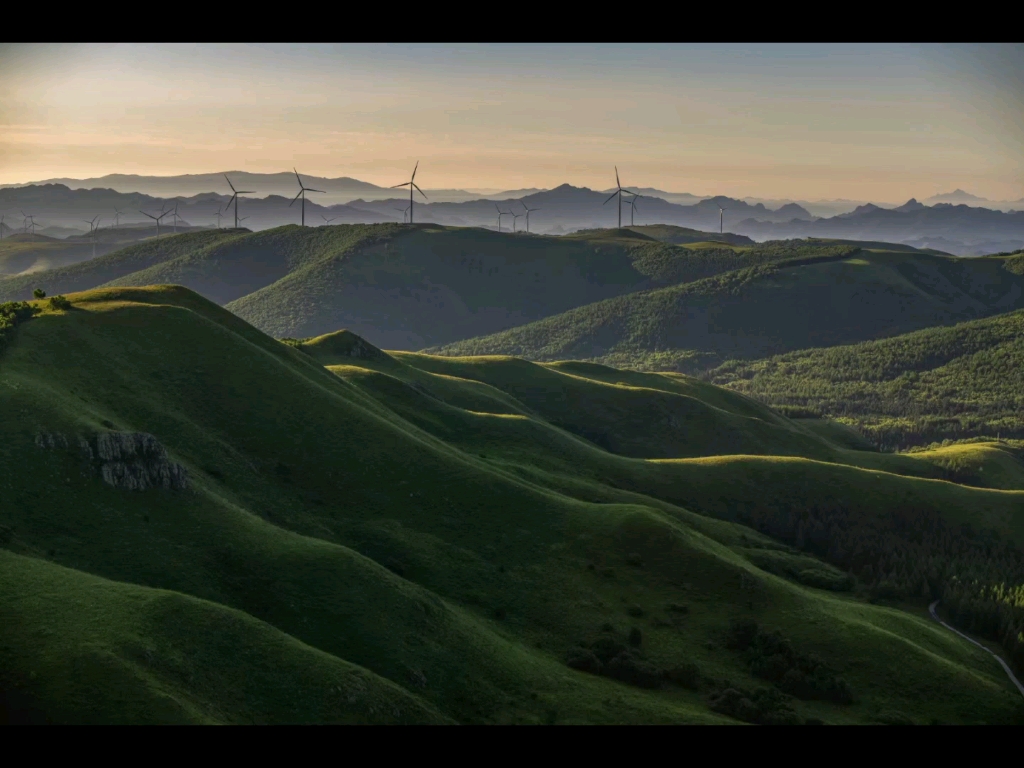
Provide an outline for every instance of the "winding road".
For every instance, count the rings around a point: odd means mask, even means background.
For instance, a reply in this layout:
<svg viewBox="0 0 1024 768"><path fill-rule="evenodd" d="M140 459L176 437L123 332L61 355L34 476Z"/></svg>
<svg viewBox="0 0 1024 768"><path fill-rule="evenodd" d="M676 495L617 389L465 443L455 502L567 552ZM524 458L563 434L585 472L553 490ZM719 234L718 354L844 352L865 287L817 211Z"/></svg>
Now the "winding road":
<svg viewBox="0 0 1024 768"><path fill-rule="evenodd" d="M929 611L933 619L951 631L987 652L997 660L1016 687L1023 697L1024 695L1024 687L1004 660L999 656L983 645L953 627L940 619L936 612L936 607L940 601L937 600L930 604Z"/></svg>

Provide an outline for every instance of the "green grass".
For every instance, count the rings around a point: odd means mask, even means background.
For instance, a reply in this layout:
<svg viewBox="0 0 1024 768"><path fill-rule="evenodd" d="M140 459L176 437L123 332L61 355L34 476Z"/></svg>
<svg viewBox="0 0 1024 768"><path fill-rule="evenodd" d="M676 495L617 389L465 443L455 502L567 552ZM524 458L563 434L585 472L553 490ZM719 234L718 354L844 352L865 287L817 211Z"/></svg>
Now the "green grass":
<svg viewBox="0 0 1024 768"><path fill-rule="evenodd" d="M945 327L931 328L878 341L796 352L753 362L733 361L710 372L710 379L783 410L790 409L831 417L855 426L874 444L893 448L968 437L1024 439L1024 310Z"/></svg>
<svg viewBox="0 0 1024 768"><path fill-rule="evenodd" d="M839 249L835 254L785 259L665 288L608 299L503 332L424 350L433 353L459 356L504 354L544 361L564 359L592 360L620 367L700 373L731 360L755 359L794 350L828 347L893 336L929 327L946 325L1019 308L1024 300L1024 280L1010 269L1007 259L959 259L903 250L887 252L861 250L852 259Z"/></svg>
<svg viewBox="0 0 1024 768"><path fill-rule="evenodd" d="M208 301L180 288L110 288L74 296L68 311L47 310L18 325L0 359L0 495L0 587L6 664L0 680L7 707L57 722L253 722L690 723L731 721L708 708L708 696L724 686L763 687L741 655L724 647L731 618L751 617L784 633L802 653L819 654L854 689L854 705L791 701L799 718L872 723L886 710L899 710L918 722L1008 722L1016 716L1019 699L992 658L925 618L806 582L835 570L733 521L757 510L845 498L852 514L883 520L899 504L932 509L951 524L969 521L1014 542L1022 540L1021 495L861 469L838 462L844 449L740 395L683 377L648 375L570 364L560 366L378 354L346 334L283 345ZM131 491L106 485L75 451L75 437L112 430L151 433L190 474L191 489ZM572 647L608 633L623 639L636 626L648 663L664 669L695 662L702 670L699 691L673 685L652 691L571 669L563 662ZM639 457L642 397L693 419L681 437L666 432L651 444L702 459ZM708 458L718 436L703 421L731 428L736 445L790 441L833 460L728 455ZM615 454L552 422L556 414L593 423L632 447ZM36 443L44 433L68 436L71 449L46 449Z"/></svg>

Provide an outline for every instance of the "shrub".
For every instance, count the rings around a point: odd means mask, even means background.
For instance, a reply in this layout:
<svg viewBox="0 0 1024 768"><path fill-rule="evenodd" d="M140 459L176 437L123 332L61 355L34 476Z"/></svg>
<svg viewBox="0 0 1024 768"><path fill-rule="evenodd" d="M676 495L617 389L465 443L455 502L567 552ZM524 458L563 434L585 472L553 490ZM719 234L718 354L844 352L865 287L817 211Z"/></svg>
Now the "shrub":
<svg viewBox="0 0 1024 768"><path fill-rule="evenodd" d="M57 310L70 310L72 306L71 302L63 295L51 296L48 303L50 309Z"/></svg>
<svg viewBox="0 0 1024 768"><path fill-rule="evenodd" d="M45 298L46 292L40 288L38 288L33 291L33 295L34 299L39 300Z"/></svg>
<svg viewBox="0 0 1024 768"><path fill-rule="evenodd" d="M582 648L573 648L567 653L566 660L566 665L573 669L597 675L601 674L604 670L604 665L598 657L590 649Z"/></svg>
<svg viewBox="0 0 1024 768"><path fill-rule="evenodd" d="M666 673L666 677L671 683L687 689L696 690L699 686L701 677L700 670L697 664L690 662L669 669Z"/></svg>
<svg viewBox="0 0 1024 768"><path fill-rule="evenodd" d="M651 689L660 687L664 677L663 671L651 664L632 651L627 651L616 656L609 664L607 670L608 676L628 684L638 687Z"/></svg>
<svg viewBox="0 0 1024 768"><path fill-rule="evenodd" d="M629 636L629 644L635 648L640 646L642 642L642 633L640 629L634 626L630 631Z"/></svg>

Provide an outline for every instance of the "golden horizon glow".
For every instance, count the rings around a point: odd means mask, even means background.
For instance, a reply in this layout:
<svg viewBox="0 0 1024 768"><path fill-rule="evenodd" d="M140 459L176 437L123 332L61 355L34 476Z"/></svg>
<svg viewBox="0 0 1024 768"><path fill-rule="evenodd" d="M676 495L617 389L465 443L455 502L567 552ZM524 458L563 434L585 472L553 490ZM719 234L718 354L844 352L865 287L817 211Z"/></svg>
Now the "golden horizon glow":
<svg viewBox="0 0 1024 768"><path fill-rule="evenodd" d="M613 165L618 165L625 184L702 195L813 200L842 198L896 203L961 188L991 200L1024 199L1024 46L491 46L44 46L0 45L0 184L14 184L53 178L89 178L115 173L164 176L237 170L261 173L299 170L308 176L348 176L383 186L402 181L418 159L423 188L511 189L569 184L604 189L614 185Z"/></svg>

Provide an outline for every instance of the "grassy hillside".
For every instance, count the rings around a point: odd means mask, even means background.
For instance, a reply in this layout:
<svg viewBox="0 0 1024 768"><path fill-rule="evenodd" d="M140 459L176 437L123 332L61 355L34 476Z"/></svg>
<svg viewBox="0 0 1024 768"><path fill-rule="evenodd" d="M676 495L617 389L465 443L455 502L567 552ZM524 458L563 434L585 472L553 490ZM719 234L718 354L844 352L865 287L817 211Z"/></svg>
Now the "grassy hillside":
<svg viewBox="0 0 1024 768"><path fill-rule="evenodd" d="M0 278L21 274L44 271L91 258L92 254L92 244L78 240L70 242L54 238L18 234L6 237L0 241ZM101 254L105 251L101 248L97 252Z"/></svg>
<svg viewBox="0 0 1024 768"><path fill-rule="evenodd" d="M725 385L784 410L821 414L853 424L875 444L891 447L904 447L937 441L979 436L1024 439L1024 310L947 327L931 328L887 339L851 345L802 351L751 362L730 362L710 372L710 381Z"/></svg>
<svg viewBox="0 0 1024 768"><path fill-rule="evenodd" d="M73 296L69 310L36 303L36 315L11 328L0 361L0 548L4 664L0 686L7 717L64 722L711 722L1008 722L1018 716L1019 698L991 658L930 620L887 601L924 597L905 594L915 575L910 559L898 569L867 531L911 507L938 532L968 523L999 542L1024 542L1020 493L971 488L822 460L708 454L790 440L792 450L845 451L737 394L681 377L646 377L578 366L519 366L385 354L349 333L283 345L190 291L166 288L109 288ZM798 501L802 510L840 503L858 547L856 564L822 550L813 531L782 543L755 530ZM643 413L642 394L690 425L659 437L655 447L702 458L642 458L630 413ZM1014 553L967 539L948 561L997 570L1011 584ZM569 431L585 411L618 454ZM703 419L731 430L730 444L716 447ZM608 389L595 406L575 393ZM933 587L953 600L942 570ZM568 410L564 428L544 416ZM861 574L868 559L882 578Z"/></svg>
<svg viewBox="0 0 1024 768"><path fill-rule="evenodd" d="M675 228L653 227L654 237L644 233L648 228L602 230L562 237L523 237L471 228L386 224L306 228L288 226L256 233L216 230L164 238L159 246L146 242L79 265L23 277L0 279L0 300L26 300L35 286L54 294L108 285L181 284L226 307L261 329L275 336L311 336L346 327L380 346L399 349L418 349L503 330L621 294L701 279L739 268L793 258L854 253L855 247L825 241L732 245L722 242L698 242L683 246L664 241L708 234Z"/></svg>
<svg viewBox="0 0 1024 768"><path fill-rule="evenodd" d="M0 301L16 301L30 298L33 290L40 287L51 295L87 290L124 276L185 255L205 252L221 243L228 242L249 231L220 229L191 232L174 236L166 235L137 242L93 259L42 271L5 277L0 274Z"/></svg>
<svg viewBox="0 0 1024 768"><path fill-rule="evenodd" d="M506 354L537 360L580 359L655 370L704 371L729 360L757 358L793 350L822 347L888 337L916 330L1001 313L1024 306L1024 277L1013 270L1013 263L1006 258L958 259L911 251L862 251L847 257L837 245L834 254L782 261L734 271L695 282L621 296L500 333L425 350L446 355Z"/></svg>

